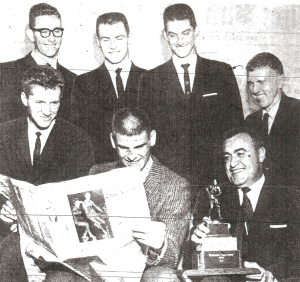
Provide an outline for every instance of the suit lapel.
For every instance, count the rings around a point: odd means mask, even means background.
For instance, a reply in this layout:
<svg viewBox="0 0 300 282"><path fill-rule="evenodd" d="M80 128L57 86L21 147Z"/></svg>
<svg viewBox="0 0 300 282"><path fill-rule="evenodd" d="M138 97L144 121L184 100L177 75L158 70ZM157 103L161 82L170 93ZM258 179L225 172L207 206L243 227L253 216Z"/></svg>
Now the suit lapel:
<svg viewBox="0 0 300 282"><path fill-rule="evenodd" d="M205 75L207 75L207 65L206 65L204 60L202 60L200 56L197 55L197 59L195 76L194 81L192 92L193 97L194 96L197 96L197 98L202 98L202 95L198 95L200 92L201 94L203 90L201 89L204 89L204 85Z"/></svg>
<svg viewBox="0 0 300 282"><path fill-rule="evenodd" d="M25 56L21 62L22 66L23 69L27 70L34 66L38 65L37 64L31 55L32 52L31 52Z"/></svg>
<svg viewBox="0 0 300 282"><path fill-rule="evenodd" d="M289 109L287 109L287 97L283 94L280 102L278 110L272 125L271 130L269 135L273 135L282 134L282 129L286 127L287 124L286 121L288 117Z"/></svg>

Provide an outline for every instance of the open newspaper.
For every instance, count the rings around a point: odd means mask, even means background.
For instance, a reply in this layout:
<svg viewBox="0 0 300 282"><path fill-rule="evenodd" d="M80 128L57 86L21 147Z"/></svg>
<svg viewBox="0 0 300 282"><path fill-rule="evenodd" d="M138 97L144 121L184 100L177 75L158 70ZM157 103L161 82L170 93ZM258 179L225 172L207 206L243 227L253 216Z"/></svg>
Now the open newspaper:
<svg viewBox="0 0 300 282"><path fill-rule="evenodd" d="M91 281L91 277L82 272L78 272L72 259L89 258L97 258L91 262L98 275L104 277L127 277L140 278L144 269L146 262L147 247L137 243L131 235L134 227L138 225L147 225L151 222L149 210L141 176L138 168L121 168L109 172L58 183L52 183L36 186L0 175L0 185L1 193L11 201L17 213L17 218L20 235L22 254L26 268L26 260L34 260L31 258L41 258L48 262L59 262ZM33 269L27 267L28 276L32 276Z"/></svg>

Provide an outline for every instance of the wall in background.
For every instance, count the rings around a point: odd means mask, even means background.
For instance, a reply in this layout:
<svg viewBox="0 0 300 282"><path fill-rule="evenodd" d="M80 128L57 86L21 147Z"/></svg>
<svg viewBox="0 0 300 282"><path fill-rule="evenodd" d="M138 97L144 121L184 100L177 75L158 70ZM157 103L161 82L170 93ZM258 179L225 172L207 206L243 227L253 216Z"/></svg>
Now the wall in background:
<svg viewBox="0 0 300 282"><path fill-rule="evenodd" d="M103 60L101 53L95 42L95 25L96 19L100 14L113 11L123 12L127 16L131 30L130 43L130 54L134 62L139 66L149 69L163 63L170 58L171 54L167 44L163 37L163 27L162 14L166 6L179 2L187 3L192 7L195 13L199 28L197 40L197 51L201 56L226 62L235 67L234 71L238 81L242 97L245 115L254 110L256 106L246 91L245 65L255 54L265 51L273 53L280 58L284 66L286 81L284 89L286 94L300 99L300 33L298 28L300 24L300 5L290 4L268 4L264 5L252 4L234 4L204 3L198 0L183 1L165 0L144 2L140 1L128 1L114 0L107 1L83 0L62 1L58 0L47 0L46 2L56 7L60 12L65 30L59 60L61 64L78 74L91 70L99 66ZM28 22L29 7L41 1L27 0L0 1L0 34L1 38L0 53L0 62L10 61L23 57L33 48L25 33Z"/></svg>

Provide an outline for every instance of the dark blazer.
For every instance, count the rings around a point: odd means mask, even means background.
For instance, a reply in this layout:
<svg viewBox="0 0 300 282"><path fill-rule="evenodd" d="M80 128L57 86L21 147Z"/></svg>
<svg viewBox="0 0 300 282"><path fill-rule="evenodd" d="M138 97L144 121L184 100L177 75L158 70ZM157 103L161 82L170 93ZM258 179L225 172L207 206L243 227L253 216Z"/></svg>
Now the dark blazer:
<svg viewBox="0 0 300 282"><path fill-rule="evenodd" d="M243 123L243 114L241 100L237 83L231 67L226 63L210 60L197 56L195 79L191 95L185 95L183 91L172 59L165 63L145 73L141 78L139 96L139 106L148 112L154 127L157 131L157 144L154 149L153 153L158 156L162 163L180 175L194 183L202 184L207 182L211 183L214 176L214 168L217 164L214 155L214 143L220 138L221 134L234 126ZM216 93L218 95L204 95Z"/></svg>
<svg viewBox="0 0 300 282"><path fill-rule="evenodd" d="M111 124L113 113L119 109L126 107L134 107L136 104L136 99L139 79L144 70L132 64L124 95L118 98L117 97L110 75L104 63L100 67L90 72L81 75L76 78L72 95L72 122L87 131L92 141L96 163L101 163L114 161L117 159L110 142Z"/></svg>
<svg viewBox="0 0 300 282"><path fill-rule="evenodd" d="M298 152L300 152L300 100L283 95L279 105L278 111L275 118L269 134L265 141L266 151L266 165L269 175L275 180L283 185L299 185L300 158ZM246 121L246 125L260 130L262 122L262 109L247 116Z"/></svg>
<svg viewBox="0 0 300 282"><path fill-rule="evenodd" d="M151 168L144 184L146 194L152 220L166 223L166 240L163 248L161 251L161 257L159 260L156 250L150 248L148 255L148 265L166 265L173 268L176 268L181 250L181 246L188 230L189 224L188 218L190 209L190 192L189 183L184 179L173 172L166 167L160 164L158 160L153 156L153 164ZM122 167L122 164L115 162L113 163L96 165L90 170L90 174L95 174L109 171L113 169Z"/></svg>
<svg viewBox="0 0 300 282"><path fill-rule="evenodd" d="M299 192L295 189L276 185L272 185L266 180L260 193L256 208L254 214L253 223L248 235L243 234L245 231L244 223L242 219L242 213L239 200L238 189L230 184L221 187L222 191L220 198L222 221L231 224L231 234L238 238L238 246L241 251L243 261L257 262L261 267L272 272L277 279L290 276L293 264L298 264L296 257L300 254L295 254L295 250L299 251L298 241L299 235L297 235L299 227L299 209L296 204L299 200ZM209 206L209 201L205 189L199 193L196 208L194 215L194 226L202 222L203 216L208 216Z"/></svg>
<svg viewBox="0 0 300 282"><path fill-rule="evenodd" d="M37 65L30 52L23 58L13 61L0 64L0 123L11 120L18 119L16 118L27 116L27 111L21 101L20 96L22 91L21 82L22 74L32 67ZM76 75L70 71L59 64L58 63L57 68L62 74L64 78L65 82L65 86L63 91L63 95L61 99L61 103L59 111L58 116L67 120L71 119L70 118L71 108L71 93L74 80Z"/></svg>

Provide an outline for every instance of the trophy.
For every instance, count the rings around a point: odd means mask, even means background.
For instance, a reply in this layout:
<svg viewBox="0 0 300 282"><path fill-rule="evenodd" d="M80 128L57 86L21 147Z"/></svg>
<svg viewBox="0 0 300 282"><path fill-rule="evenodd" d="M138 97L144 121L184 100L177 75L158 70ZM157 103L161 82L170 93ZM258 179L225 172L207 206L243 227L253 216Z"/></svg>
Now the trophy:
<svg viewBox="0 0 300 282"><path fill-rule="evenodd" d="M240 252L237 247L237 238L230 235L229 230L230 226L229 223L223 223L221 213L220 200L219 198L222 193L220 187L215 179L212 185L205 188L208 196L210 208L209 207L208 218L213 222L206 224L210 231L210 232L206 237L202 239L202 243L197 246L192 258L192 268L200 270L213 269L215 270L228 268L233 269L241 268L241 259Z"/></svg>

